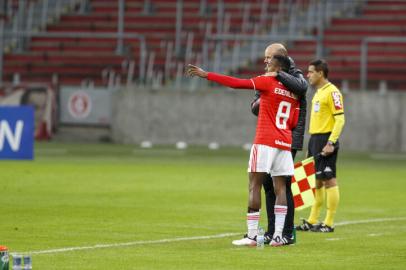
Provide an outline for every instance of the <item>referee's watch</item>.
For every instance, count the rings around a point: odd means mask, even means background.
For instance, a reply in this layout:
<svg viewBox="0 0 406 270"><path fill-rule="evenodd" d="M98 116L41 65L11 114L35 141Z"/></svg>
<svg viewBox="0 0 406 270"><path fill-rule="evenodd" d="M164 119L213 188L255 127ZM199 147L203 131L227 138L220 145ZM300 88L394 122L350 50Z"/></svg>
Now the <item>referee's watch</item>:
<svg viewBox="0 0 406 270"><path fill-rule="evenodd" d="M334 146L334 143L332 141L328 141L327 144L333 146Z"/></svg>

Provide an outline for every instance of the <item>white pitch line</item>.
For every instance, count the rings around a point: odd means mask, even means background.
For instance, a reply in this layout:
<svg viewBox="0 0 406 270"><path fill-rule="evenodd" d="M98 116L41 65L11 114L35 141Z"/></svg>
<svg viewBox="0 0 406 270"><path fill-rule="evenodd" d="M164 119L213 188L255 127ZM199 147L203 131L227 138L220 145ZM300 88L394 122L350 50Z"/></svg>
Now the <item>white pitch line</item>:
<svg viewBox="0 0 406 270"><path fill-rule="evenodd" d="M341 238L326 238L327 241L337 241L341 240Z"/></svg>
<svg viewBox="0 0 406 270"><path fill-rule="evenodd" d="M382 222L391 221L397 221L406 220L406 217L397 217L395 218L383 218L371 219L363 220L347 221L336 223L335 226L341 226L357 224L372 223Z"/></svg>
<svg viewBox="0 0 406 270"><path fill-rule="evenodd" d="M10 254L28 254L32 255L39 254L48 254L69 252L71 251L88 250L106 248L133 246L148 244L157 244L179 242L185 241L204 240L211 239L224 238L232 236L241 235L241 233L225 233L221 234L204 236L196 236L188 237L172 238L156 240L148 240L128 242L107 244L98 244L90 246L72 247L53 249L35 251L19 252L14 252ZM406 217L398 217L396 218L390 218L370 219L364 220L346 221L337 223L336 226L342 226L358 224L371 223L375 223L391 221L397 221L406 220Z"/></svg>
<svg viewBox="0 0 406 270"><path fill-rule="evenodd" d="M93 249L108 248L118 247L133 246L147 244L155 244L168 243L185 241L202 240L221 238L224 238L242 234L240 233L225 233L223 234L212 235L206 236L200 236L188 237L174 238L155 240L136 241L130 242L119 243L105 244L98 244L91 246L73 247L54 249L36 251L20 252L14 252L14 254L40 254L59 253L72 251Z"/></svg>
<svg viewBox="0 0 406 270"><path fill-rule="evenodd" d="M385 235L385 233L370 233L372 234L368 234L367 236L372 237L376 237Z"/></svg>

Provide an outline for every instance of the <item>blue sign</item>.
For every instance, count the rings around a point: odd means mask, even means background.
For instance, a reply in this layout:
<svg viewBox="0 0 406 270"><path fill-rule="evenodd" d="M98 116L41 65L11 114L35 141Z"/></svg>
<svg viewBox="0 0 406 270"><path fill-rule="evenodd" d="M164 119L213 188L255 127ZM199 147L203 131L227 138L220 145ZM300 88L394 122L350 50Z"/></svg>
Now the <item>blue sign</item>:
<svg viewBox="0 0 406 270"><path fill-rule="evenodd" d="M34 108L30 106L10 106L8 107L0 107L0 159L33 159L34 133Z"/></svg>

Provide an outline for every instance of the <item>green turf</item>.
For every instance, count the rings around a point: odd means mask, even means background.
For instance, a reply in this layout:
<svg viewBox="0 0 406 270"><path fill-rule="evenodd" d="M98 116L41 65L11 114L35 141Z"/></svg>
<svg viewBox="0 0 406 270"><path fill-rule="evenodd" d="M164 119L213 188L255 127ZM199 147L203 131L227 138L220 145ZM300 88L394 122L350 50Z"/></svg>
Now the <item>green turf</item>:
<svg viewBox="0 0 406 270"><path fill-rule="evenodd" d="M143 243L138 242L199 236L210 236L226 233L243 233L245 229L245 213L247 198L247 176L246 171L248 152L234 148L212 151L196 147L183 151L165 147L149 149L140 149L134 146L102 145L72 145L51 143L37 145L35 162L0 161L0 202L0 243L9 247L11 252L37 251L60 248L89 246L118 243L136 242L129 246L92 249L33 255L33 270L76 269L241 269L400 269L406 269L406 195L406 160L401 156L381 160L373 159L367 154L342 153L338 162L341 202L336 219L337 222L365 220L384 218L404 218L402 220L338 226L333 234L298 233L298 245L279 248L266 247L262 250L232 247L231 242L234 237L161 243ZM296 219L308 216L308 209L296 214ZM264 226L266 222L263 214L261 222Z"/></svg>

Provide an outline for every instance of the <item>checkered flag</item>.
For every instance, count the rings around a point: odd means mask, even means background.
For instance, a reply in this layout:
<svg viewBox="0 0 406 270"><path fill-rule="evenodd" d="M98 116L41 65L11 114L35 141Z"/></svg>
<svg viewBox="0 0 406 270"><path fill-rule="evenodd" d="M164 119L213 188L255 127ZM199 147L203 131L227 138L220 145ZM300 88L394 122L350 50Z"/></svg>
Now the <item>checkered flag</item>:
<svg viewBox="0 0 406 270"><path fill-rule="evenodd" d="M315 164L314 157L311 157L295 164L294 175L292 179L291 187L294 201L295 209L300 210L304 209L312 205L314 201L315 191Z"/></svg>

